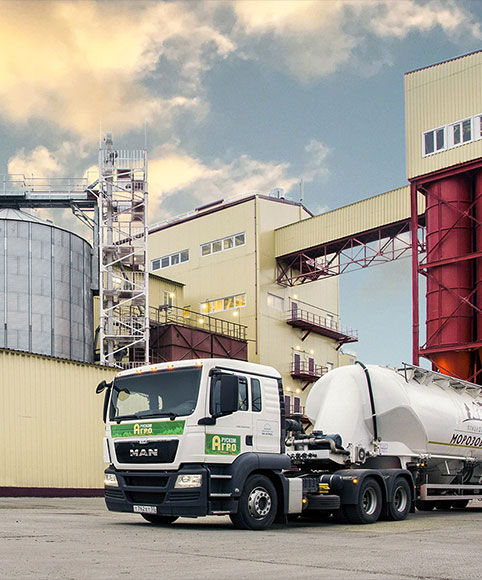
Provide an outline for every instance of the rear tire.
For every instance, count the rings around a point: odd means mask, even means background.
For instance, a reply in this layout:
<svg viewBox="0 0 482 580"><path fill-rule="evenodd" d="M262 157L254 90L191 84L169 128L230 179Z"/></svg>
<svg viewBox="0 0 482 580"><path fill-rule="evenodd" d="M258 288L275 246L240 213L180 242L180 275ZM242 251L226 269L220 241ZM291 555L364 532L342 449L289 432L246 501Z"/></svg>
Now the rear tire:
<svg viewBox="0 0 482 580"><path fill-rule="evenodd" d="M370 524L376 522L380 515L382 508L382 495L380 487L375 479L367 477L361 485L357 504L353 505L345 505L343 510L349 523L356 524Z"/></svg>
<svg viewBox="0 0 482 580"><path fill-rule="evenodd" d="M388 515L390 520L395 521L401 521L406 519L409 513L411 505L411 490L407 480L401 477L397 477L394 484L392 500L388 506Z"/></svg>
<svg viewBox="0 0 482 580"><path fill-rule="evenodd" d="M254 475L248 477L238 503L238 512L229 516L235 527L239 529L262 530L266 529L271 526L275 519L277 511L278 501L276 490L272 482L265 475Z"/></svg>
<svg viewBox="0 0 482 580"><path fill-rule="evenodd" d="M178 519L178 516L167 516L157 515L145 514L141 514L142 518L143 518L150 523L160 525L169 525L171 524Z"/></svg>

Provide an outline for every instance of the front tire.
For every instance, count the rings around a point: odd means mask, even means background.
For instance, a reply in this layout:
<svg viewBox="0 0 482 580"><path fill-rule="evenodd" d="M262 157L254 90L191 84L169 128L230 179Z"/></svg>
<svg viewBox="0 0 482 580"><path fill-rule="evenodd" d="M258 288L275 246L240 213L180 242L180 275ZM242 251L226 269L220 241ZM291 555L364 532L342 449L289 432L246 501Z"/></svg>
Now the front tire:
<svg viewBox="0 0 482 580"><path fill-rule="evenodd" d="M239 529L262 530L266 529L272 525L276 516L278 503L277 493L273 484L266 476L260 475L251 475L246 481L245 485L238 502L238 512L229 516L235 527Z"/></svg>
<svg viewBox="0 0 482 580"><path fill-rule="evenodd" d="M178 516L167 516L157 515L145 514L141 514L142 518L143 518L150 523L160 525L169 525L171 524L178 519Z"/></svg>
<svg viewBox="0 0 482 580"><path fill-rule="evenodd" d="M357 504L353 505L345 505L343 510L349 523L354 524L370 524L376 522L380 515L382 508L382 495L380 487L375 479L367 477L361 485Z"/></svg>
<svg viewBox="0 0 482 580"><path fill-rule="evenodd" d="M401 477L397 477L394 484L393 491L392 501L389 503L388 510L389 519L393 521L401 521L406 519L410 510L411 502L411 493L410 486L407 481L407 480Z"/></svg>

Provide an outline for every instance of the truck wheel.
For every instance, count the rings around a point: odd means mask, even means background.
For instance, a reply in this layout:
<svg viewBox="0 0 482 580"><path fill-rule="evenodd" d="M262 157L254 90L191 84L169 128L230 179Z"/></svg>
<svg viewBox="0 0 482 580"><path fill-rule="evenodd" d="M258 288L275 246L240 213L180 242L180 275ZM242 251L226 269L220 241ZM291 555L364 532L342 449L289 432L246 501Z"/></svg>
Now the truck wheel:
<svg viewBox="0 0 482 580"><path fill-rule="evenodd" d="M397 477L394 484L392 500L389 504L388 508L389 510L389 519L395 521L400 521L406 519L410 510L411 500L411 494L410 487L405 478Z"/></svg>
<svg viewBox="0 0 482 580"><path fill-rule="evenodd" d="M238 508L238 513L230 515L230 519L236 528L240 529L263 530L271 526L276 516L278 501L277 494L273 484L266 476L260 475L252 475L247 479L243 490L239 499Z"/></svg>
<svg viewBox="0 0 482 580"><path fill-rule="evenodd" d="M435 502L433 501L417 500L415 504L418 511L432 511L435 507Z"/></svg>
<svg viewBox="0 0 482 580"><path fill-rule="evenodd" d="M141 515L144 519L150 523L162 525L168 525L172 523L178 519L178 516L167 516L157 515L145 514L141 514Z"/></svg>
<svg viewBox="0 0 482 580"><path fill-rule="evenodd" d="M358 503L354 505L345 505L343 509L349 523L356 524L369 524L377 521L380 515L382 507L382 496L380 486L373 478L368 477L362 482L359 494Z"/></svg>

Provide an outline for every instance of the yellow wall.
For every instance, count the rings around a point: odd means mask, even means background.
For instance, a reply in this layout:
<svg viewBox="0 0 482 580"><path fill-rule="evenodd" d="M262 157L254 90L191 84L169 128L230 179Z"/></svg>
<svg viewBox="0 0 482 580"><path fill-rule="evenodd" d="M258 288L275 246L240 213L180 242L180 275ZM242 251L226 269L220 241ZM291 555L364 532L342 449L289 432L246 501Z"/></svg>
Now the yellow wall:
<svg viewBox="0 0 482 580"><path fill-rule="evenodd" d="M3 437L2 450L0 457L0 487L103 488L104 467L102 449L104 426L102 419L103 395L96 395L95 388L102 379L109 381L115 376L112 369L14 351L0 350L0 370L2 378L0 389L2 403L0 413Z"/></svg>
<svg viewBox="0 0 482 580"><path fill-rule="evenodd" d="M405 76L406 139L407 157L407 175L409 179L420 176L448 167L482 157L482 138L453 148L423 157L422 141L424 132L477 115L482 115L482 51L474 53L407 74Z"/></svg>

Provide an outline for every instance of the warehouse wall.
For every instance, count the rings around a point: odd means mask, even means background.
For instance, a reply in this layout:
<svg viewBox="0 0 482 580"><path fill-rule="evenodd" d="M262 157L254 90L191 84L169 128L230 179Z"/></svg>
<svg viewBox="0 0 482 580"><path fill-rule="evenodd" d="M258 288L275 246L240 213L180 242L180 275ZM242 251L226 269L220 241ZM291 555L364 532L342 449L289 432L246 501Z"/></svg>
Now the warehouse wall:
<svg viewBox="0 0 482 580"><path fill-rule="evenodd" d="M95 395L95 387L103 378L109 381L115 376L112 369L22 352L0 349L0 394L1 398L0 415L3 437L2 452L0 456L0 495L68 495L98 493L103 487L103 474L102 439L105 428L102 421L103 395Z"/></svg>

